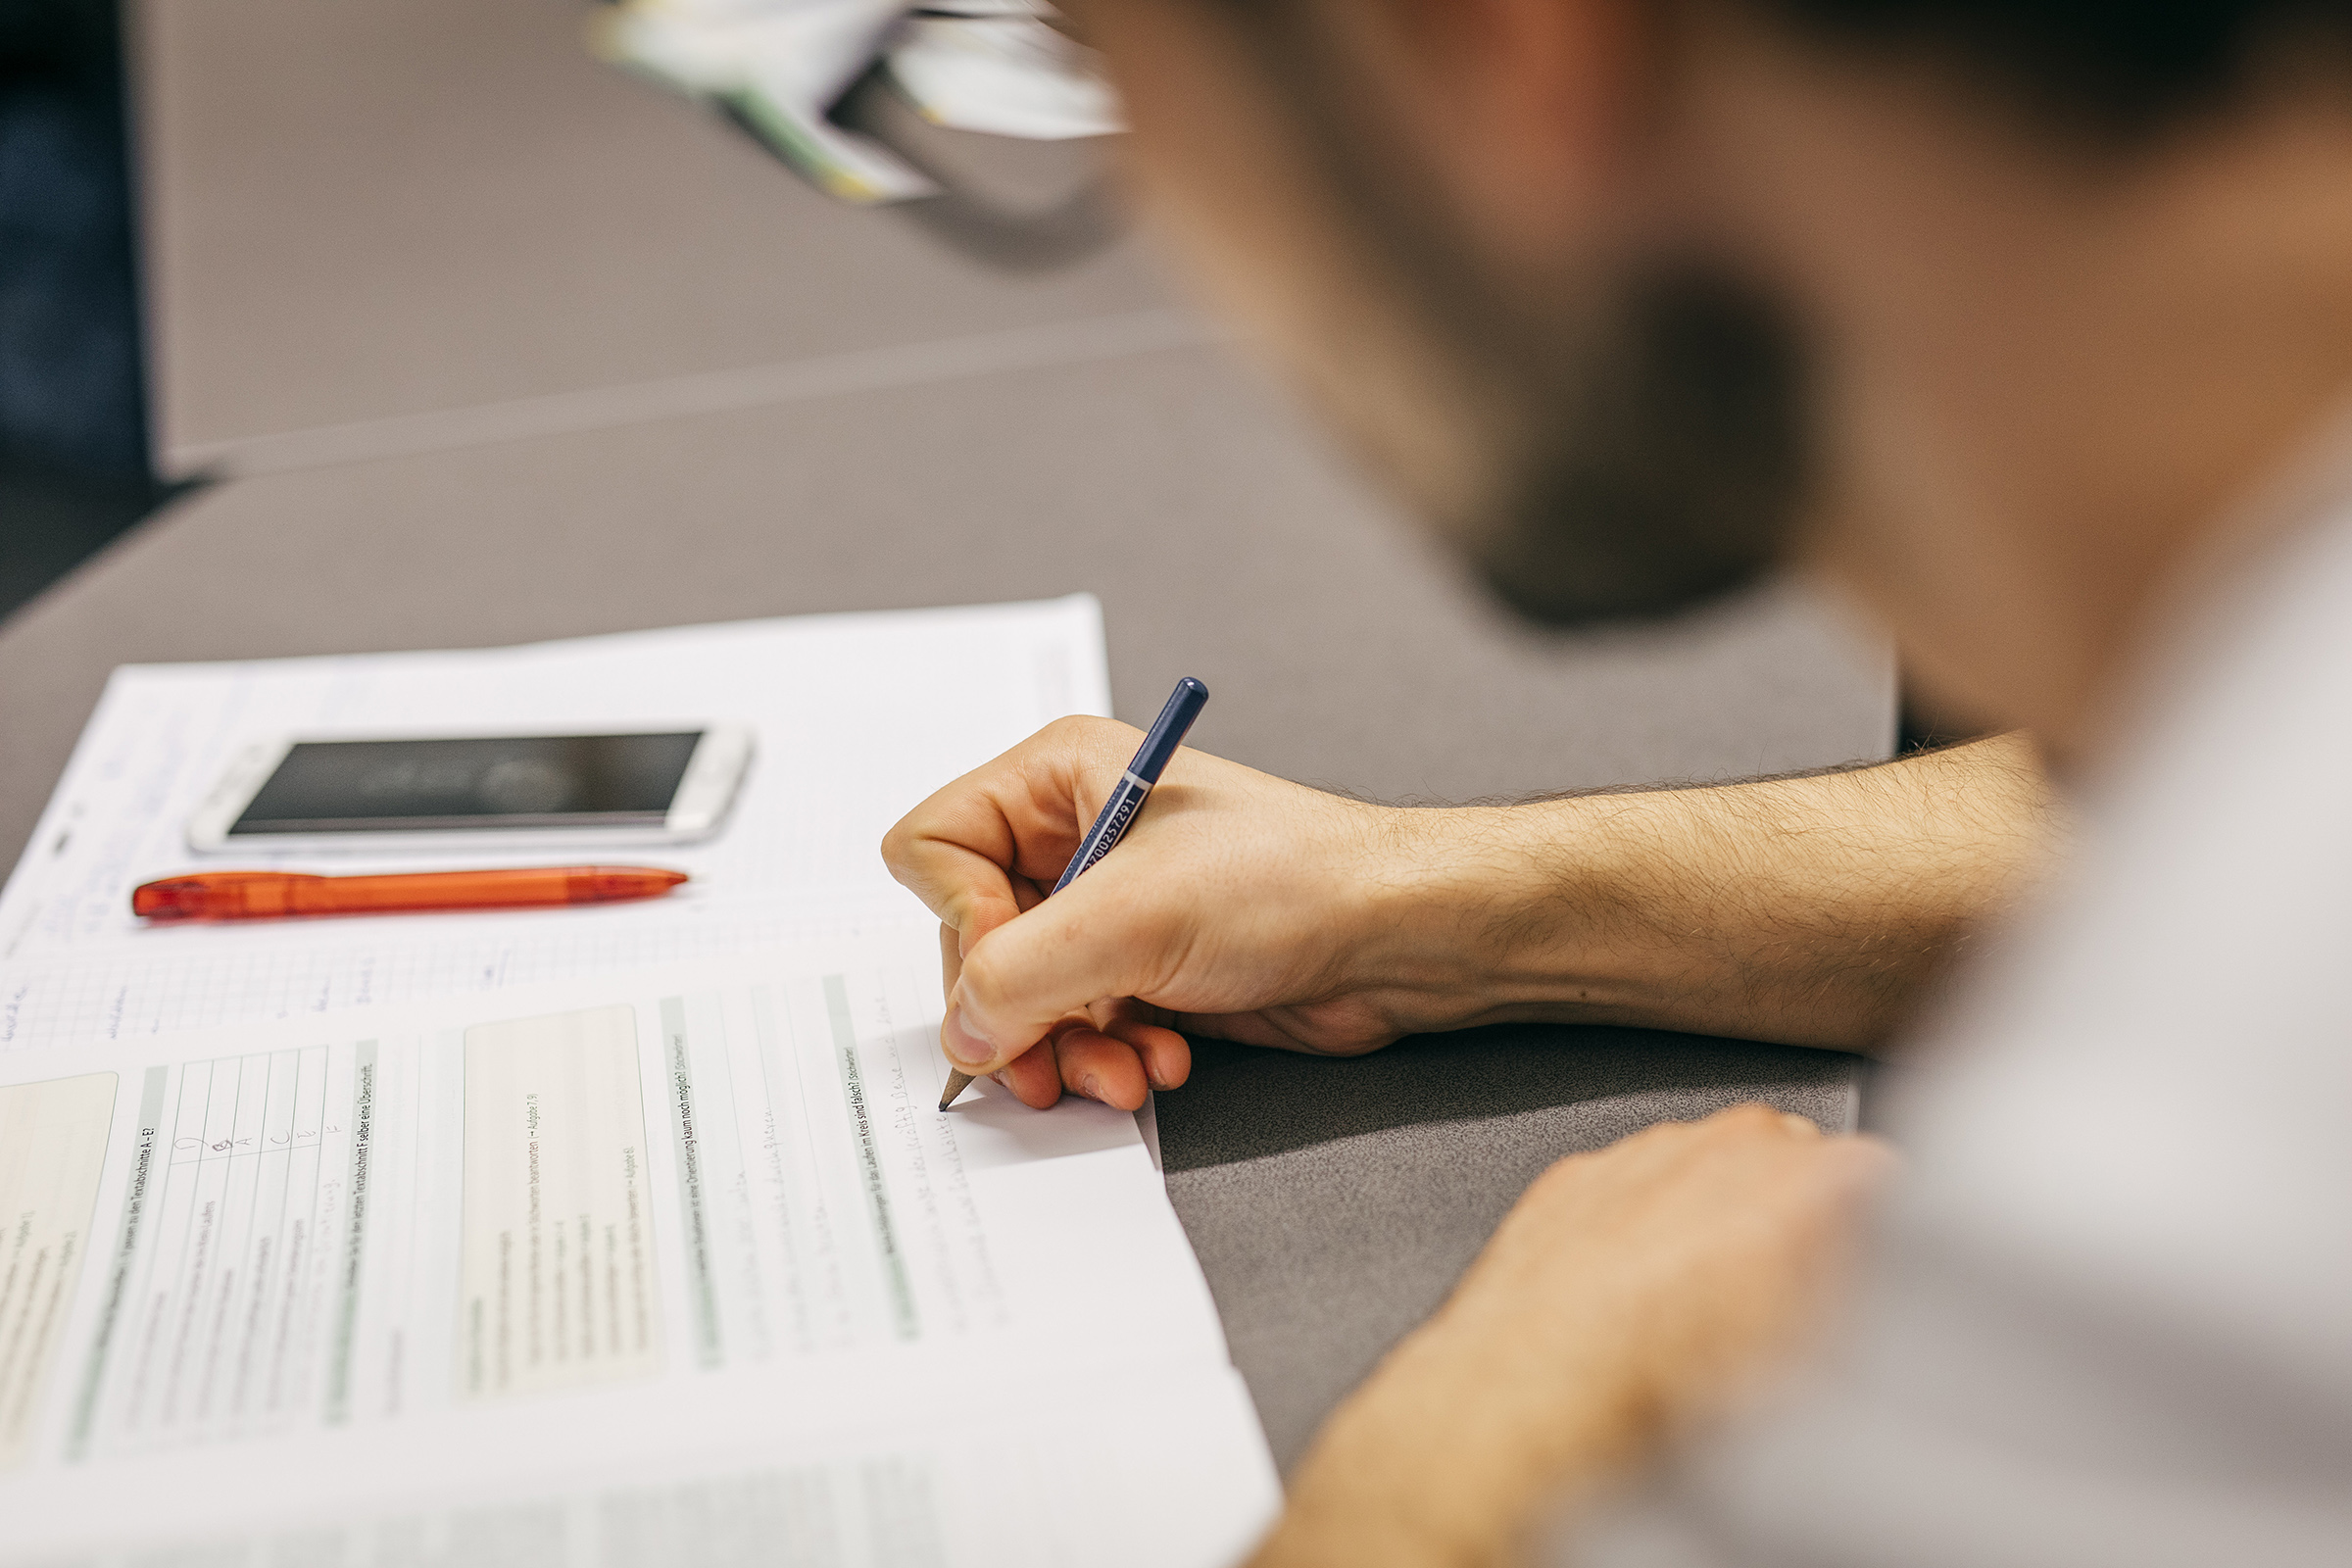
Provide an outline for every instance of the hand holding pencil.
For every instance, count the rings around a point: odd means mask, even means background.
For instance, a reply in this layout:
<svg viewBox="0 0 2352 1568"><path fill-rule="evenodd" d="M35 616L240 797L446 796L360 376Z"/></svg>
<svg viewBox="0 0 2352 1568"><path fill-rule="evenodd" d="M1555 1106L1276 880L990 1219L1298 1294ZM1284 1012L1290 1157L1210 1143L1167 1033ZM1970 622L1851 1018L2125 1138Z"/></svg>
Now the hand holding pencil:
<svg viewBox="0 0 2352 1568"><path fill-rule="evenodd" d="M1115 848L1133 822L1208 699L1207 687L1194 677L1181 678L1162 710L1107 798L1047 897L1059 893ZM938 1108L945 1111L973 1080L973 1075L955 1069L946 1082Z"/></svg>
<svg viewBox="0 0 2352 1568"><path fill-rule="evenodd" d="M1190 749L1177 752L1116 850L1049 897L1128 771L1142 736L1132 727L1102 718L1063 719L927 799L893 829L882 846L890 869L941 918L948 1012L941 1036L952 1064L971 1077L997 1073L1024 1103L1049 1107L1067 1090L1124 1109L1141 1106L1150 1088L1176 1088L1190 1072L1190 1050L1179 1030L1333 1055L1360 1054L1415 1031L1460 1024L1476 987L1431 988L1405 867L1421 860L1412 836L1425 814L1376 807L1305 788Z"/></svg>

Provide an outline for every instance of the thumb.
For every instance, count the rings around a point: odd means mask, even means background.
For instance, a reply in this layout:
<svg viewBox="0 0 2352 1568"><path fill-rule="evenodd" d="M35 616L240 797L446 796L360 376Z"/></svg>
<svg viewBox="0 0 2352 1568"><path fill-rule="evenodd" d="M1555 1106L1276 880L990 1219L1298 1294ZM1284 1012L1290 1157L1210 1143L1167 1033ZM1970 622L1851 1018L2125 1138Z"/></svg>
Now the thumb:
<svg viewBox="0 0 2352 1568"><path fill-rule="evenodd" d="M1044 896L1025 880L1008 883L1009 898L976 899L961 906L962 925L952 919L943 921L940 931L944 995L952 999L966 954L984 935L1041 902Z"/></svg>
<svg viewBox="0 0 2352 1568"><path fill-rule="evenodd" d="M1171 966L1174 945L1169 921L1125 893L1124 878L1108 867L1100 867L1060 895L986 932L968 946L948 1007L942 1042L963 1070L977 1077L997 1070L1034 1046L1054 1024L1100 1000L1125 998L1153 990Z"/></svg>

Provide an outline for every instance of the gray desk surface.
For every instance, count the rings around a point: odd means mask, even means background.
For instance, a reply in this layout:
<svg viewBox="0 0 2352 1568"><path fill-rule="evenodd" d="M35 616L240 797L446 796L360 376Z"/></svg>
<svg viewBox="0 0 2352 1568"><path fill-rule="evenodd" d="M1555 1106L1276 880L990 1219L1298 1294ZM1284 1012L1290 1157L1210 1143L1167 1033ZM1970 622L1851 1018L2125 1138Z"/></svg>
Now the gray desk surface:
<svg viewBox="0 0 2352 1568"><path fill-rule="evenodd" d="M136 9L136 75L157 452L167 472L245 472L449 444L487 430L568 428L762 399L800 387L924 374L929 368L1078 357L1144 338L1197 335L1140 245L1124 243L1063 271L997 273L958 262L905 210L849 215L710 114L590 58L583 46L584 0L154 0ZM952 147L997 190L1034 205L1101 160L1097 148L962 137Z"/></svg>
<svg viewBox="0 0 2352 1568"><path fill-rule="evenodd" d="M1330 465L1278 402L1212 349L1181 349L245 478L184 501L0 629L0 839L21 843L110 666L121 662L470 645L738 616L1099 592L1106 605L1118 710L1148 717L1175 672L1198 672L1219 692L1197 742L1283 774L1386 798L1456 799L1663 777L1717 777L1884 754L1893 722L1887 663L1790 591L1767 592L1671 628L1547 640L1508 627ZM1322 1062L1210 1047L1195 1085L1160 1100L1169 1180L1280 1457L1289 1463L1329 1405L1436 1302L1516 1193L1548 1159L1653 1120L1758 1095L1828 1120L1845 1113L1846 1064L1819 1054L1604 1031L1516 1029L1418 1042L1357 1062Z"/></svg>
<svg viewBox="0 0 2352 1568"><path fill-rule="evenodd" d="M1675 626L1554 640L1507 625L1333 466L1278 400L1227 362L1132 243L1056 273L996 273L955 258L906 213L853 214L816 195L724 125L584 56L576 0L156 0L136 12L158 443L168 469L240 475L167 512L0 629L0 847L23 843L109 669L118 662L484 644L753 615L1098 593L1106 605L1117 710L1148 717L1179 671L1218 690L1197 744L1288 776L1389 800L1458 800L1639 780L1734 776L1884 754L1894 720L1887 661L1791 590L1769 590ZM1287 1466L1329 1406L1442 1296L1524 1183L1552 1158L1655 1120L1759 1096L1833 1122L1850 1107L1849 1065L1826 1054L1627 1032L1516 1028L1415 1041L1357 1062L1324 1062L1205 1045L1196 1081L1157 1107L1168 1179L1279 1456ZM1089 150L960 148L1003 189L1067 189Z"/></svg>

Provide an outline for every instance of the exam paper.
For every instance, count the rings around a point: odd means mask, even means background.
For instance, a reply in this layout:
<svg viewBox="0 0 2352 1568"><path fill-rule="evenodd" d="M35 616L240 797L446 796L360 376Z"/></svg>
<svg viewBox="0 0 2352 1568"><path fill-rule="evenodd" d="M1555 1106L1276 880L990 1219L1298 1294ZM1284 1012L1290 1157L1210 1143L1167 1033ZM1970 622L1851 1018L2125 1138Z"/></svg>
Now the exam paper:
<svg viewBox="0 0 2352 1568"><path fill-rule="evenodd" d="M0 903L0 1052L55 1037L106 1039L504 986L732 952L900 918L919 907L886 876L877 849L885 830L927 793L1068 712L1109 712L1100 607L1089 595L1034 604L787 618L590 638L507 649L125 667L117 671ZM726 826L703 844L631 851L627 858L688 870L695 880L670 897L642 904L531 911L146 928L128 913L131 887L201 863L184 846L185 820L243 746L268 736L657 727L707 721L740 722L755 731L758 753ZM241 850L216 863L327 872L414 868L401 858ZM513 853L434 856L433 868L514 862Z"/></svg>
<svg viewBox="0 0 2352 1568"><path fill-rule="evenodd" d="M880 834L919 797L1065 712L1108 710L1100 611L1085 597L1045 604L756 622L484 651L118 670L0 906L0 1563L83 1568L599 1568L1131 1563L1185 1568L1233 1560L1272 1514L1277 1490L1252 1410L1134 1119L1080 1102L1039 1117L985 1084L941 1115L936 926L879 866ZM191 865L183 821L240 747L267 734L669 726L682 720L746 723L760 752L725 831L708 844L634 855L694 873L684 894L637 906L144 929L126 913L130 886ZM236 862L335 872L400 859L238 852Z"/></svg>
<svg viewBox="0 0 2352 1568"><path fill-rule="evenodd" d="M1080 1101L1040 1116L993 1088L942 1114L935 939L926 922L657 970L212 1030L0 1054L0 1214L18 1215L0 1273L0 1561L8 1564L633 1567L643 1565L1219 1564L1240 1555L1279 1504L1272 1468L1197 1267L1131 1117Z"/></svg>

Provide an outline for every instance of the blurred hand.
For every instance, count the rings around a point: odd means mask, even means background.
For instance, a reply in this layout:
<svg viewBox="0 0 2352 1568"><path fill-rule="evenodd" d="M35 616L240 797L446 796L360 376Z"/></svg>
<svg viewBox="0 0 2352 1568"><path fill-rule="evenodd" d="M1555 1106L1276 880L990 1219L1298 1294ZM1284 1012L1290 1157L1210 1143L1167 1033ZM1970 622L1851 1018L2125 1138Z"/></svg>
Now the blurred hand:
<svg viewBox="0 0 2352 1568"><path fill-rule="evenodd" d="M1421 851L1412 812L1372 807L1304 788L1192 750L1180 751L1116 850L1049 903L1049 891L1133 756L1140 732L1104 718L1063 719L923 802L884 839L888 867L940 917L949 1006L942 1041L953 1060L976 1076L993 1072L1028 1104L1050 1106L1065 1088L1126 1109L1141 1105L1149 1087L1177 1087L1190 1072L1183 1031L1327 1054L1367 1052L1410 1032L1466 1022L1467 996L1430 965L1403 961L1396 939Z"/></svg>
<svg viewBox="0 0 2352 1568"><path fill-rule="evenodd" d="M1825 1137L1807 1120L1749 1104L1693 1123L1657 1125L1598 1152L1564 1158L1530 1187L1438 1314L1397 1348L1327 1424L1293 1482L1286 1515L1253 1560L1253 1568L1420 1567L1516 1562L1564 1496L1642 1458L1658 1442L1721 1412L1799 1346L1837 1280L1860 1201L1889 1168L1889 1153L1874 1140Z"/></svg>

